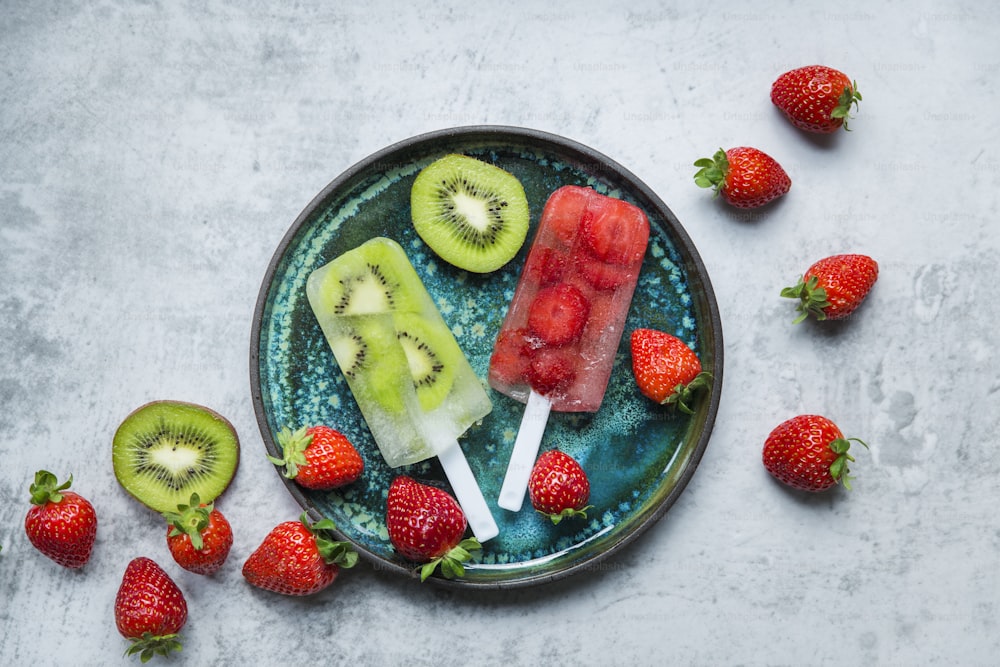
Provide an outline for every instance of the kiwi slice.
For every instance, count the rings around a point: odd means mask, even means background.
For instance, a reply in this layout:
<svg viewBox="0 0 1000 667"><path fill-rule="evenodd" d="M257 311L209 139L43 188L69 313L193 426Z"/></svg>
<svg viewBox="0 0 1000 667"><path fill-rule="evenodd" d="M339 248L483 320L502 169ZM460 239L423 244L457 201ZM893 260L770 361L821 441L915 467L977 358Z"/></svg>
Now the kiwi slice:
<svg viewBox="0 0 1000 667"><path fill-rule="evenodd" d="M394 317L397 338L404 353L420 406L425 411L431 411L438 407L450 392L460 360L464 356L450 335L444 336L429 325L425 318L414 314L402 313Z"/></svg>
<svg viewBox="0 0 1000 667"><path fill-rule="evenodd" d="M529 210L523 187L515 176L491 164L463 155L451 154L432 162L418 174L411 189L411 215L416 232L442 259L457 267L476 273L486 273L496 270L512 259L524 243L529 225Z"/></svg>
<svg viewBox="0 0 1000 667"><path fill-rule="evenodd" d="M401 274L396 269L399 265L399 254L404 252L395 243L383 238L376 238L343 255L310 276L310 289L316 292L323 310L334 316L345 316L387 313L399 310L412 310L417 309L407 285L410 276Z"/></svg>
<svg viewBox="0 0 1000 667"><path fill-rule="evenodd" d="M360 316L343 323L329 340L331 349L352 391L363 404L368 396L376 401L389 413L403 412L405 406L403 396L407 379L395 371L407 362L396 343L396 334L390 319L383 317Z"/></svg>
<svg viewBox="0 0 1000 667"><path fill-rule="evenodd" d="M125 418L113 437L113 464L115 476L126 491L143 504L157 512L176 511L178 504L189 503L192 493L197 493L203 503L211 502L226 490L235 474L240 452L238 436L232 424L218 413L199 405L184 402L163 400L149 403L138 408Z"/></svg>

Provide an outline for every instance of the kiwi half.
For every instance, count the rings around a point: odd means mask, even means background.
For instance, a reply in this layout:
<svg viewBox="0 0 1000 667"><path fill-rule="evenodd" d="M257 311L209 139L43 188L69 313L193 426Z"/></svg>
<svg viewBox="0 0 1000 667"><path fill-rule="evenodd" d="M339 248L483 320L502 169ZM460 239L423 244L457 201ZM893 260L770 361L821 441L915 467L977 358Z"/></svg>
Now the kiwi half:
<svg viewBox="0 0 1000 667"><path fill-rule="evenodd" d="M190 502L191 493L197 493L203 503L211 502L225 491L236 472L240 451L237 433L231 423L219 414L205 407L187 402L162 400L149 403L140 407L127 416L114 434L112 451L115 476L126 491L147 507L158 512L176 511L178 505Z"/></svg>
<svg viewBox="0 0 1000 667"><path fill-rule="evenodd" d="M468 156L451 154L432 162L418 174L411 189L411 215L416 232L442 259L457 267L476 273L486 273L496 270L512 259L524 243L529 225L529 210L523 187L516 177L500 168Z"/></svg>

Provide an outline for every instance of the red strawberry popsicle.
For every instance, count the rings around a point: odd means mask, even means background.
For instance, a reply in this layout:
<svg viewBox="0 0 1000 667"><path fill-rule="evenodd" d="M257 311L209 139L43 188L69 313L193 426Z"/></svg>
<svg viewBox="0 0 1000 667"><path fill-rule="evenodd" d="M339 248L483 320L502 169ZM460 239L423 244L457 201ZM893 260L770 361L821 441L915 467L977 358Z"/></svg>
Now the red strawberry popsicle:
<svg viewBox="0 0 1000 667"><path fill-rule="evenodd" d="M497 504L506 509L517 512L523 503L527 481L551 410L567 412L595 412L602 403L648 241L649 225L646 215L635 206L584 187L564 186L550 196L543 211L541 221L495 346L490 364L489 383L495 390L527 404Z"/></svg>

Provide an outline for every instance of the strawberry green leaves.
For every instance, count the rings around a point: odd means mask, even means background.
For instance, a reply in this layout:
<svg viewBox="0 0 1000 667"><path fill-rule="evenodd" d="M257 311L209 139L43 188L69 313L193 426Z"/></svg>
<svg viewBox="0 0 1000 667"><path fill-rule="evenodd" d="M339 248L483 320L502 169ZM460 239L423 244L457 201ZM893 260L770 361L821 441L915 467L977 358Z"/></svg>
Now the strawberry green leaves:
<svg viewBox="0 0 1000 667"><path fill-rule="evenodd" d="M800 314L793 320L794 325L800 323L812 315L818 322L827 319L826 310L831 304L827 297L826 289L819 286L819 277L811 276L806 279L801 279L795 286L783 288L780 293L780 297L795 299L800 301L796 309Z"/></svg>
<svg viewBox="0 0 1000 667"><path fill-rule="evenodd" d="M850 483L853 478L849 474L849 469L848 464L855 461L855 458L849 454L850 444L852 441L860 444L867 448L869 447L865 442L857 438L838 438L829 443L829 449L838 456L830 465L829 473L832 478L838 482L842 483L845 488L849 490L852 488Z"/></svg>
<svg viewBox="0 0 1000 667"><path fill-rule="evenodd" d="M863 96L858 92L856 81L852 81L851 86L845 86L841 94L838 99L837 104L830 113L831 118L836 119L843 119L843 127L845 131L849 131L848 122L851 117L850 113L852 106L857 108Z"/></svg>
<svg viewBox="0 0 1000 667"><path fill-rule="evenodd" d="M694 175L695 182L699 187L706 188L713 188L717 196L729 170L729 163L724 150L721 148L710 158L702 158L695 161L693 165L700 168Z"/></svg>
<svg viewBox="0 0 1000 667"><path fill-rule="evenodd" d="M465 571L463 564L471 560L474 552L481 551L482 547L476 538L472 537L463 540L444 555L433 559L424 564L420 568L420 579L422 583L440 566L442 576L447 579L452 579L464 576Z"/></svg>

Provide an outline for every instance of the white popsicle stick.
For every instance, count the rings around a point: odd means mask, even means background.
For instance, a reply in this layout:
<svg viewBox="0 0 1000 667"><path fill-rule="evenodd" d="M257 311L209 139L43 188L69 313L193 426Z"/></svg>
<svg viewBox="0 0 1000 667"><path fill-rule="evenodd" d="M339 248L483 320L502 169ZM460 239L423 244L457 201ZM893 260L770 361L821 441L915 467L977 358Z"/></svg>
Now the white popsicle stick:
<svg viewBox="0 0 1000 667"><path fill-rule="evenodd" d="M531 390L527 401L498 500L498 505L502 508L516 512L521 510L531 471L534 465L551 408L551 402L545 397Z"/></svg>
<svg viewBox="0 0 1000 667"><path fill-rule="evenodd" d="M476 539L482 544L498 535L499 530L478 484L460 446L456 440L437 455L451 486Z"/></svg>

